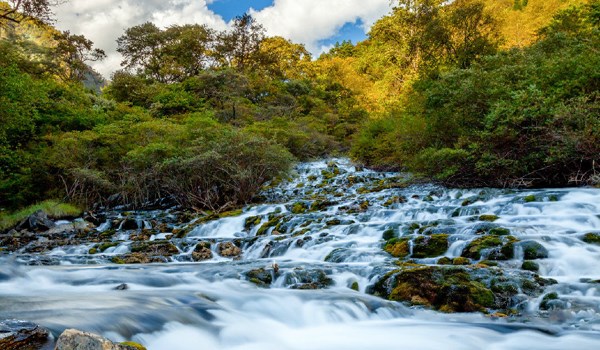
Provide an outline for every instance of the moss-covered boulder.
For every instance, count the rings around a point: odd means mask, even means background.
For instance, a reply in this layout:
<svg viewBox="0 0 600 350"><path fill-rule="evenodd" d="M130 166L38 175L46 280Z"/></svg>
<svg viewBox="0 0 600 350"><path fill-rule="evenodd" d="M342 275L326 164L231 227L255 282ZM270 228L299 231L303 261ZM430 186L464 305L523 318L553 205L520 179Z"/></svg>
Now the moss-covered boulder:
<svg viewBox="0 0 600 350"><path fill-rule="evenodd" d="M482 221L489 222L493 222L499 219L499 217L495 215L481 215L480 217L479 215L479 220Z"/></svg>
<svg viewBox="0 0 600 350"><path fill-rule="evenodd" d="M303 202L296 202L291 206L290 211L294 214L301 214L307 212L309 209L309 205Z"/></svg>
<svg viewBox="0 0 600 350"><path fill-rule="evenodd" d="M384 250L393 256L399 258L403 258L409 255L410 251L409 240L405 238L393 238L386 242L384 246Z"/></svg>
<svg viewBox="0 0 600 350"><path fill-rule="evenodd" d="M485 236L479 237L471 241L463 250L461 256L470 259L478 260L485 256L489 260L511 260L514 256L514 245L517 240L514 236L506 236L500 237L493 235L487 235Z"/></svg>
<svg viewBox="0 0 600 350"><path fill-rule="evenodd" d="M470 265L471 263L470 259L462 257L457 257L453 259L452 260L452 265Z"/></svg>
<svg viewBox="0 0 600 350"><path fill-rule="evenodd" d="M587 233L582 237L582 241L583 241L590 244L600 245L600 233Z"/></svg>
<svg viewBox="0 0 600 350"><path fill-rule="evenodd" d="M259 286L264 287L268 286L272 283L273 279L272 271L267 270L264 268L257 268L259 269L254 269L247 272L245 274L249 281Z"/></svg>
<svg viewBox="0 0 600 350"><path fill-rule="evenodd" d="M481 259L483 252L488 249L501 247L503 244L502 240L496 236L489 235L487 236L479 237L471 241L464 249L461 256L468 258L477 260Z"/></svg>
<svg viewBox="0 0 600 350"><path fill-rule="evenodd" d="M384 297L390 300L407 302L412 305L422 305L446 312L466 312L481 311L494 306L494 293L480 282L473 279L468 270L460 267L424 266L420 266L415 268L407 269L390 273L376 284L373 290L374 294Z"/></svg>
<svg viewBox="0 0 600 350"><path fill-rule="evenodd" d="M539 271L539 264L533 261L532 261L527 260L522 263L521 269L535 272Z"/></svg>
<svg viewBox="0 0 600 350"><path fill-rule="evenodd" d="M413 251L411 257L416 258L423 258L436 257L442 255L447 251L448 247L448 234L434 234L430 236L418 236L412 241L413 245Z"/></svg>
<svg viewBox="0 0 600 350"><path fill-rule="evenodd" d="M440 265L452 265L453 263L453 259L447 257L443 257L439 259L438 258L437 264Z"/></svg>
<svg viewBox="0 0 600 350"><path fill-rule="evenodd" d="M524 259L528 260L543 259L548 258L549 254L548 250L540 243L536 241L525 241L517 243L519 244L517 245L523 249Z"/></svg>
<svg viewBox="0 0 600 350"><path fill-rule="evenodd" d="M262 217L260 216L253 216L246 218L244 224L244 229L247 231L251 230L251 229L260 224Z"/></svg>

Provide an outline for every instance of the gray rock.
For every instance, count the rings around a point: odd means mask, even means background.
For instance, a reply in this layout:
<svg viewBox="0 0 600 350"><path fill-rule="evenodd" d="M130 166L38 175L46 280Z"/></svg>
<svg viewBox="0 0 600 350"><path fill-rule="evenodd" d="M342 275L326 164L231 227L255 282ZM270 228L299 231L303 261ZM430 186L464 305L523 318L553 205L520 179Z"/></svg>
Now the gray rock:
<svg viewBox="0 0 600 350"><path fill-rule="evenodd" d="M46 329L42 328L37 325L30 322L14 320L8 320L0 322L0 349L5 350L36 350L41 348L49 342L49 333Z"/></svg>
<svg viewBox="0 0 600 350"><path fill-rule="evenodd" d="M98 335L73 329L66 329L60 336L56 344L55 350L138 350L133 347L121 344L114 343L109 340Z"/></svg>
<svg viewBox="0 0 600 350"><path fill-rule="evenodd" d="M48 230L56 226L54 222L48 218L47 214L43 210L39 210L34 213L22 221L16 228L17 231L25 230L44 231Z"/></svg>

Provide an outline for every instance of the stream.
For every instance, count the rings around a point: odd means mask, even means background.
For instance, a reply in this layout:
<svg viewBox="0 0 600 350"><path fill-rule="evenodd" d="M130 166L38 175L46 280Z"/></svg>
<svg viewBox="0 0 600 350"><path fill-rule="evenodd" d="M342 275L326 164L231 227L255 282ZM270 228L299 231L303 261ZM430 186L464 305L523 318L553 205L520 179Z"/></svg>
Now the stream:
<svg viewBox="0 0 600 350"><path fill-rule="evenodd" d="M542 349L600 349L600 245L592 241L600 235L600 189L578 188L526 190L504 189L450 189L430 184L412 184L408 174L384 173L358 168L344 158L299 164L291 179L265 187L262 202L214 219L182 218L175 209L131 212L118 210L104 214L94 226L81 220L59 222L55 234L66 228L87 227L86 235L56 240L49 233L0 256L0 319L21 319L41 324L56 336L68 327L99 333L115 341L134 340L153 350L240 349ZM421 266L439 266L442 257L453 259L463 256L470 242L496 228L508 231L513 242L537 242L543 251L535 258L536 274L552 281L535 294L517 290L510 301L511 314L490 312L444 313L425 306L388 300L373 293L373 287L383 276L399 268L398 259L382 249L387 239L437 235L447 236L447 249L439 255L415 257L417 246L411 240L409 255L403 261ZM527 245L513 244L509 257L497 260L492 267L508 276L533 276L532 272L522 270ZM490 260L493 247L469 257L471 266Z"/></svg>

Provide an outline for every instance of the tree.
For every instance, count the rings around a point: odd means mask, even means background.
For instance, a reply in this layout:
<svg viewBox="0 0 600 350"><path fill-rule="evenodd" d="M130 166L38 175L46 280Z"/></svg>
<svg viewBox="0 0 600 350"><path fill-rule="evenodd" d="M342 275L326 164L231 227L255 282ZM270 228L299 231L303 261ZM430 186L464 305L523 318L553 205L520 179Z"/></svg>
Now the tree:
<svg viewBox="0 0 600 350"><path fill-rule="evenodd" d="M311 61L311 55L303 45L294 43L281 37L271 37L264 39L261 43L257 55L258 65L271 76L283 79L298 79L303 77L308 65Z"/></svg>
<svg viewBox="0 0 600 350"><path fill-rule="evenodd" d="M55 56L61 60L67 66L62 75L63 80L77 81L81 81L85 79L85 74L91 71L91 69L86 62L93 62L102 60L107 57L104 51L97 48L93 48L93 42L82 35L75 35L67 31L61 33L57 33L54 38L58 43L55 50Z"/></svg>
<svg viewBox="0 0 600 350"><path fill-rule="evenodd" d="M233 23L232 30L221 32L218 37L216 47L216 55L223 65L236 68L242 71L252 65L253 60L260 48L260 44L265 38L265 31L263 27L255 21L253 17L248 14L244 14L235 18Z"/></svg>
<svg viewBox="0 0 600 350"><path fill-rule="evenodd" d="M117 51L123 55L124 60L121 64L127 71L135 71L143 77L165 83L182 81L189 77L196 75L200 72L213 64L212 51L214 32L204 25L194 25L172 26L164 30L149 22L128 29L117 41L118 45Z"/></svg>
<svg viewBox="0 0 600 350"><path fill-rule="evenodd" d="M51 7L65 2L61 0L7 0L7 6L0 6L0 27L6 26L12 23L18 24L26 19L32 19L46 23L52 22L52 12Z"/></svg>

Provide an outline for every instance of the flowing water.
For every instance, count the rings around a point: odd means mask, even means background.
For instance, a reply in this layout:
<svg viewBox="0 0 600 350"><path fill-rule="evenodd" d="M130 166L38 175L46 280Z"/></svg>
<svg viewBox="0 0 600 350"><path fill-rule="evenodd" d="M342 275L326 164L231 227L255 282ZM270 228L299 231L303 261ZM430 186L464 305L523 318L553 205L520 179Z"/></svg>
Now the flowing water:
<svg viewBox="0 0 600 350"><path fill-rule="evenodd" d="M583 188L537 190L451 189L430 185L404 186L406 175L356 169L346 160L337 158L334 165L325 161L301 164L292 180L265 189L264 196L268 203L246 207L241 214L205 222L171 222L168 229L187 230L183 238L152 230L158 220L170 221L170 211L119 213L113 215L135 217L139 229L127 229L109 218L94 229L94 236L114 229L111 246L102 252L90 252L98 243L88 242L55 246L37 254L28 246L0 259L0 319L13 318L29 320L47 327L56 335L68 327L100 333L115 341L134 340L147 346L149 350L242 349L572 349L600 349L600 245L587 244L581 239L587 233L600 233L600 189ZM477 313L447 314L382 299L368 294L370 286L395 267L395 259L382 250L384 232L389 231L400 237L415 234L450 233L449 247L443 256L458 257L469 242L480 233L482 225L506 228L519 240L540 242L547 251L547 258L537 260L540 275L558 281L536 296L523 296L518 316L498 317ZM160 264L114 264L115 258L131 253L136 244L131 235L143 229L151 233L147 241L170 240L178 249ZM515 248L515 258L498 263L506 271L519 271L523 258L523 251ZM234 258L219 256L219 244L233 241L243 252ZM207 244L213 258L195 263L193 255L197 244ZM556 308L539 310L544 294L557 292ZM251 278L247 272L260 269L272 279L268 287ZM485 214L498 216L494 223L483 223L475 218ZM435 265L438 257L417 259L412 262ZM127 288L115 289L125 283Z"/></svg>

